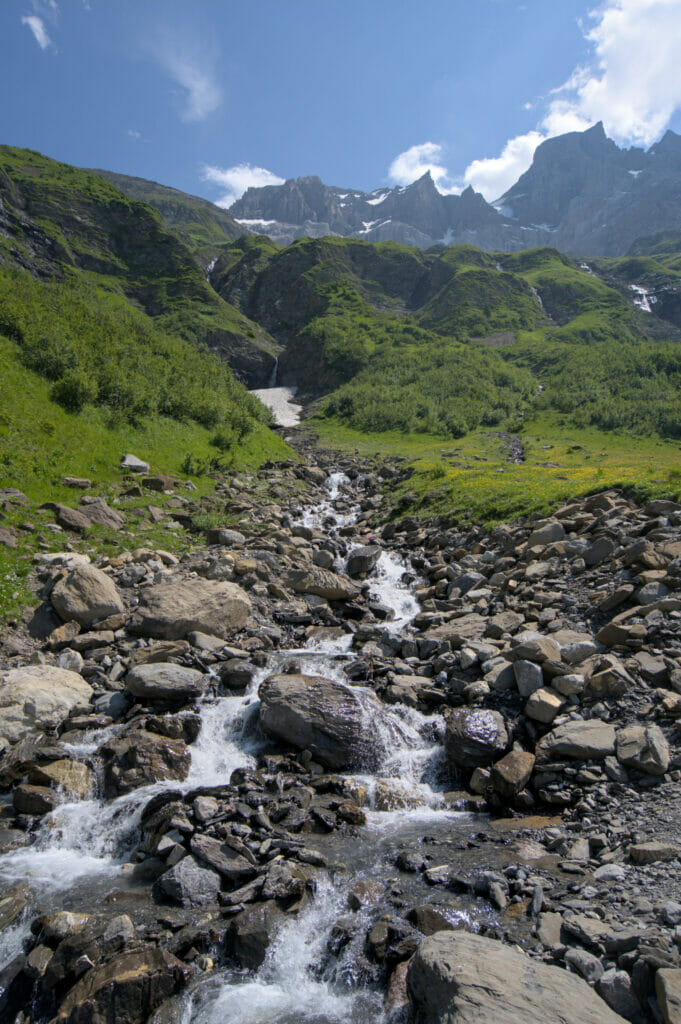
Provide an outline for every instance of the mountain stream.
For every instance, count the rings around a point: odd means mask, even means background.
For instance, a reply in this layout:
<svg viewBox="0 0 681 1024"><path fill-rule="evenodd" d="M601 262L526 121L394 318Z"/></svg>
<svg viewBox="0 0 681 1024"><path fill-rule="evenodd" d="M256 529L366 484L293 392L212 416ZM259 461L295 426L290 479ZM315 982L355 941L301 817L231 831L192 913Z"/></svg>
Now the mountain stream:
<svg viewBox="0 0 681 1024"><path fill-rule="evenodd" d="M225 967L203 976L177 1001L176 1024L375 1024L384 1020L383 993L363 977L363 944L369 910L362 910L352 918L352 937L337 950L331 940L337 922L347 911L349 890L361 879L378 881L405 903L428 902L428 887L422 874L400 875L393 866L397 850L439 840L446 844L467 839L481 822L448 807L443 794L447 786L444 769L443 720L400 705L386 707L384 747L391 752L375 772L351 776L367 793L367 824L352 835L315 836L315 843L329 861L329 872L306 907L282 926L261 967L251 974ZM298 671L347 683L342 666L350 656L351 634L320 637L306 649L273 651L245 694L204 698L197 709L201 719L201 732L191 748L191 769L186 781L149 785L108 802L94 799L62 804L45 818L33 845L0 856L0 883L26 882L34 895L26 921L0 934L0 967L21 951L31 917L57 909L86 910L106 898L114 885L119 892L139 886L128 858L135 845L142 810L152 796L165 789L191 789L228 783L234 769L256 764L257 755L269 745L258 724L258 688L263 679L295 662ZM420 607L404 577L409 568L393 553L385 550L368 580L373 598L391 610L393 617L385 626L403 635ZM320 506L301 510L299 525L322 526L332 534L355 521L359 513L349 496L350 481L342 474L332 474L327 481L328 498ZM87 735L72 751L82 757L92 753L120 727L115 725ZM462 904L459 911L449 911L453 922L490 913ZM386 779L396 799L381 802L380 795ZM354 686L355 694L367 693L367 715L371 690Z"/></svg>

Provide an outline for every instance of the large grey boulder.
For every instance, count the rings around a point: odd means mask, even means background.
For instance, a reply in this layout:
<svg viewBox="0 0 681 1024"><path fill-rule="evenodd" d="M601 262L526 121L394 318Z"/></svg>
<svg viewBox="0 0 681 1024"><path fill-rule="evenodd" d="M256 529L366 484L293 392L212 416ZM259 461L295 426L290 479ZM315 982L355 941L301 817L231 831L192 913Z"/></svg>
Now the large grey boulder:
<svg viewBox="0 0 681 1024"><path fill-rule="evenodd" d="M303 569L295 569L290 571L287 576L286 581L294 592L311 594L330 600L351 600L358 596L360 588L348 578L317 566L313 565Z"/></svg>
<svg viewBox="0 0 681 1024"><path fill-rule="evenodd" d="M445 748L450 761L457 767L468 769L489 765L501 756L508 748L509 738L503 716L498 712L485 709L464 707L454 710L447 721L445 737Z"/></svg>
<svg viewBox="0 0 681 1024"><path fill-rule="evenodd" d="M125 606L113 580L101 570L89 564L83 564L75 566L69 574L57 582L51 593L51 602L54 608L63 621L75 620L82 626L90 626L93 622L125 612Z"/></svg>
<svg viewBox="0 0 681 1024"><path fill-rule="evenodd" d="M532 959L517 949L485 937L460 931L441 931L423 940L410 964L407 977L407 988L411 1006L413 1024L522 1024L535 1021L545 1024L624 1024L624 1019L610 1009L583 979L562 969Z"/></svg>
<svg viewBox="0 0 681 1024"><path fill-rule="evenodd" d="M154 897L184 907L196 908L216 903L221 887L220 875L205 864L200 864L192 855L188 855L157 880L153 888Z"/></svg>
<svg viewBox="0 0 681 1024"><path fill-rule="evenodd" d="M150 663L137 666L129 671L125 681L126 689L136 697L148 701L168 701L181 703L200 698L205 691L206 681L204 676L200 671L171 663Z"/></svg>
<svg viewBox="0 0 681 1024"><path fill-rule="evenodd" d="M321 677L295 674L277 674L268 677L260 687L260 725L266 733L298 749L310 750L314 758L326 767L333 769L375 766L383 749L376 727L384 712L381 703L372 693Z"/></svg>
<svg viewBox="0 0 681 1024"><path fill-rule="evenodd" d="M650 775L661 775L665 773L669 765L670 754L667 742L661 729L655 724L645 726L632 726L619 730L617 734L617 758L624 765Z"/></svg>
<svg viewBox="0 0 681 1024"><path fill-rule="evenodd" d="M363 576L369 573L376 565L381 555L381 549L376 545L368 545L353 549L348 556L347 565L347 571L349 576L354 578Z"/></svg>
<svg viewBox="0 0 681 1024"><path fill-rule="evenodd" d="M0 674L0 739L14 744L36 730L54 730L69 714L73 708L89 704L93 693L91 686L78 674L68 670L46 665L30 665Z"/></svg>
<svg viewBox="0 0 681 1024"><path fill-rule="evenodd" d="M183 579L150 587L141 592L140 603L130 623L130 630L139 635L163 639L180 639L194 630L225 638L243 627L251 613L251 602L245 591L236 584L200 579Z"/></svg>
<svg viewBox="0 0 681 1024"><path fill-rule="evenodd" d="M565 757L577 760L601 760L615 752L616 731L613 725L596 720L572 721L562 724L542 738L536 747L535 751L538 761L548 761Z"/></svg>

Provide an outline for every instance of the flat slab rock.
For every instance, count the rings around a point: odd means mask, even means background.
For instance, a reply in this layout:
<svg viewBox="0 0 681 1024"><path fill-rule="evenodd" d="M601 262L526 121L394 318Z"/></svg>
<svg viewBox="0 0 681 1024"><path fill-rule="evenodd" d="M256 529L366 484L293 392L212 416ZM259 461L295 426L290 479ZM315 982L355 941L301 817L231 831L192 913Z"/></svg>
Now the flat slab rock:
<svg viewBox="0 0 681 1024"><path fill-rule="evenodd" d="M143 700L182 702L197 699L203 695L206 683L205 677L197 670L171 663L150 663L137 666L128 672L125 683L127 690L135 696Z"/></svg>
<svg viewBox="0 0 681 1024"><path fill-rule="evenodd" d="M536 961L514 948L492 939L465 932L439 932L423 940L409 967L407 985L414 1024L528 1024L531 1020L547 1024L624 1024L624 1018L615 1013L581 978L562 969Z"/></svg>
<svg viewBox="0 0 681 1024"><path fill-rule="evenodd" d="M91 686L78 673L48 665L32 665L0 673L0 738L12 743L16 743L37 729L52 729L59 725L69 714L74 707L89 704L93 693Z"/></svg>
<svg viewBox="0 0 681 1024"><path fill-rule="evenodd" d="M130 630L138 635L162 639L181 639L191 632L198 631L223 638L227 637L243 627L252 612L251 602L245 591L236 584L198 579L179 579L175 581L150 587L141 592L140 603L131 620Z"/></svg>

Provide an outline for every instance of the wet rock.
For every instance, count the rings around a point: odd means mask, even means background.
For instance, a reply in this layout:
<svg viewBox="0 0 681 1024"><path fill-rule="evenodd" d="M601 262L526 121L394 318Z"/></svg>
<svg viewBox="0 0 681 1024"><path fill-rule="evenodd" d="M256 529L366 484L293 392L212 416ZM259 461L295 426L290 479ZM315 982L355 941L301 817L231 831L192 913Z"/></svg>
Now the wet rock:
<svg viewBox="0 0 681 1024"><path fill-rule="evenodd" d="M328 768L339 769L355 766L373 766L380 757L382 745L376 731L376 723L383 715L382 706L374 694L354 688L322 677L290 674L272 675L260 686L260 723L266 733L301 750L309 750L317 761Z"/></svg>
<svg viewBox="0 0 681 1024"><path fill-rule="evenodd" d="M352 578L362 577L370 573L377 563L381 554L381 548L375 545L369 545L353 549L350 553L347 563L347 573Z"/></svg>
<svg viewBox="0 0 681 1024"><path fill-rule="evenodd" d="M86 799L94 793L96 785L96 778L91 769L86 765L70 759L62 759L43 765L34 765L29 772L29 782L41 786L54 786L72 798L81 799Z"/></svg>
<svg viewBox="0 0 681 1024"><path fill-rule="evenodd" d="M51 788L23 783L16 787L13 793L13 805L18 813L34 816L41 816L54 810L60 800L57 795Z"/></svg>
<svg viewBox="0 0 681 1024"><path fill-rule="evenodd" d="M275 936L277 928L281 922L282 914L275 902L271 900L243 911L232 920L227 941L228 950L241 966L246 969L255 970L262 965L269 947Z"/></svg>
<svg viewBox="0 0 681 1024"><path fill-rule="evenodd" d="M441 931L450 931L455 929L455 925L439 910L435 907L429 904L425 904L411 909L406 916L407 920L423 934L429 936Z"/></svg>
<svg viewBox="0 0 681 1024"><path fill-rule="evenodd" d="M377 904L385 892L386 888L385 884L378 880L374 879L362 879L355 883L348 894L348 905L352 911L357 911L365 907L373 906Z"/></svg>
<svg viewBox="0 0 681 1024"><path fill-rule="evenodd" d="M153 733L140 730L134 730L105 744L100 750L104 766L104 794L109 798L125 793L144 785L150 785L161 780L182 780L188 775L191 759L186 745L181 739L172 739Z"/></svg>
<svg viewBox="0 0 681 1024"><path fill-rule="evenodd" d="M79 674L63 669L47 665L31 665L0 674L0 737L11 743L16 743L38 729L56 729L75 707L89 704L93 692L92 688Z"/></svg>
<svg viewBox="0 0 681 1024"><path fill-rule="evenodd" d="M202 673L193 669L171 663L153 663L134 667L127 675L125 681L126 689L136 697L144 701L166 701L183 703L200 698L205 691L206 679Z"/></svg>
<svg viewBox="0 0 681 1024"><path fill-rule="evenodd" d="M50 600L55 610L63 621L75 620L82 626L87 627L110 616L124 613L125 606L113 580L104 572L91 565L78 565L65 577L58 581L51 593Z"/></svg>
<svg viewBox="0 0 681 1024"><path fill-rule="evenodd" d="M664 775L669 765L669 747L661 729L655 725L647 726L630 726L618 731L617 736L617 759L624 765L650 775Z"/></svg>
<svg viewBox="0 0 681 1024"><path fill-rule="evenodd" d="M106 964L87 971L83 978L75 984L61 1004L55 1020L64 1024L102 1024L106 1021L114 1021L118 1024L144 1024L152 1012L165 1000L185 987L192 972L179 960L167 951L152 947L146 947L136 951L123 953Z"/></svg>
<svg viewBox="0 0 681 1024"><path fill-rule="evenodd" d="M595 720L572 721L562 724L542 738L537 745L535 752L538 760L548 761L565 757L578 760L601 760L615 751L616 731L613 725Z"/></svg>
<svg viewBox="0 0 681 1024"><path fill-rule="evenodd" d="M499 712L484 709L460 708L453 711L447 721L445 740L446 751L450 761L457 767L471 770L476 767L489 765L505 751L510 741L503 717Z"/></svg>
<svg viewBox="0 0 681 1024"><path fill-rule="evenodd" d="M226 688L230 690L242 690L248 687L251 683L257 671L256 666L250 662L240 658L231 658L219 665L218 672L221 681Z"/></svg>
<svg viewBox="0 0 681 1024"><path fill-rule="evenodd" d="M479 1024L482 1020L498 1024L527 1024L528 1020L541 1021L545 1024L623 1024L623 1018L611 1010L582 979L559 968L547 965L495 940L464 932L438 932L423 940L410 965L407 984L414 1024Z"/></svg>
<svg viewBox="0 0 681 1024"><path fill-rule="evenodd" d="M359 595L359 588L349 579L317 566L311 566L305 569L294 569L286 576L286 583L295 592L315 595L330 600L352 600Z"/></svg>
<svg viewBox="0 0 681 1024"><path fill-rule="evenodd" d="M141 591L140 603L130 623L130 630L139 635L163 639L181 639L194 630L226 638L243 627L252 611L250 599L242 588L232 583L198 579L187 579L153 586Z"/></svg>
<svg viewBox="0 0 681 1024"><path fill-rule="evenodd" d="M187 855L173 867L158 878L153 887L153 896L162 901L168 901L178 906L196 908L207 906L217 903L221 885L220 875L204 863L199 863L193 856Z"/></svg>
<svg viewBox="0 0 681 1024"><path fill-rule="evenodd" d="M257 873L257 869L252 862L227 843L221 843L217 840L203 835L194 835L191 841L191 851L196 858L214 870L234 888L253 878Z"/></svg>
<svg viewBox="0 0 681 1024"><path fill-rule="evenodd" d="M26 883L20 882L6 888L0 895L0 932L17 922L27 906L30 895L30 891Z"/></svg>

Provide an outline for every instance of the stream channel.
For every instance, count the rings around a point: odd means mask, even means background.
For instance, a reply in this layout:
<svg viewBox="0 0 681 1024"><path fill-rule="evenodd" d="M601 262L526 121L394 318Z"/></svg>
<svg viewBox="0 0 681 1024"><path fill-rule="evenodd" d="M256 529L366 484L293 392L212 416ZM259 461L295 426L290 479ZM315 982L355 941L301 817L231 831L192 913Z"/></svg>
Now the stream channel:
<svg viewBox="0 0 681 1024"><path fill-rule="evenodd" d="M439 715L425 716L400 704L386 708L384 747L391 752L373 773L351 773L357 784L367 790L367 823L351 835L314 836L315 844L330 864L313 897L297 916L288 919L273 942L261 967L253 973L222 965L201 976L178 1001L171 1019L178 1024L374 1024L387 1020L383 1006L384 994L365 969L364 938L376 915L375 905L351 915L351 938L339 948L331 941L339 920L348 920L348 891L362 879L377 880L386 886L386 911L430 902L433 892L419 871L406 875L395 868L395 853L405 849L464 848L467 839L485 825L485 819L450 809L444 797L448 786L443 744L444 721ZM191 750L191 771L183 784L158 782L108 802L94 799L62 804L44 820L33 845L0 856L0 885L28 882L34 897L24 922L0 934L0 968L20 952L32 917L55 910L88 911L112 894L140 887L128 859L136 843L142 810L152 796L168 788L189 790L228 783L234 769L255 765L258 754L272 748L258 724L258 687L264 678L295 663L299 671L347 683L342 664L350 657L351 634L319 638L310 648L273 651L245 694L204 698L199 707L201 731ZM385 550L368 580L373 597L393 611L387 628L404 636L420 607L406 579L414 579L397 554ZM327 480L328 499L319 506L301 510L299 524L320 527L332 534L355 521L360 509L353 502L353 486L344 474L334 473ZM493 913L465 896L438 907L456 924L474 928ZM81 758L89 756L120 727L115 725L87 735L71 750ZM377 810L376 794L382 780L388 780L392 792L405 791L401 809ZM374 691L355 686L354 693L370 696Z"/></svg>

